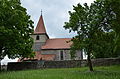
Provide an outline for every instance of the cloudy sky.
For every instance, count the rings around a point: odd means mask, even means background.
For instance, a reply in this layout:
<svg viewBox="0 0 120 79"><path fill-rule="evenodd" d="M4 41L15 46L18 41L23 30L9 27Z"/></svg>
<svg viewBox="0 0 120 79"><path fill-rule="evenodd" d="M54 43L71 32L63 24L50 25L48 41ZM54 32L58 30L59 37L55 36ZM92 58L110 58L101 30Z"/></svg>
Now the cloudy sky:
<svg viewBox="0 0 120 79"><path fill-rule="evenodd" d="M69 33L69 31L64 29L63 26L64 26L64 22L67 22L69 20L69 16L68 11L72 11L73 9L73 5L75 5L79 3L83 4L84 3L86 2L87 3L90 5L93 0L21 0L22 6L26 8L29 15L31 15L31 18L34 22L34 28L36 27L38 20L41 14L41 10L42 8L42 12L44 20L45 25L47 32L51 39L52 38L69 38L74 36L74 33Z"/></svg>
<svg viewBox="0 0 120 79"><path fill-rule="evenodd" d="M68 31L63 28L64 24L65 21L66 23L69 19L69 16L68 11L72 11L73 9L73 5L77 5L79 3L83 4L84 3L88 3L89 6L93 0L21 0L22 6L26 8L29 15L31 15L31 18L34 22L34 29L36 26L38 21L41 14L41 10L42 8L42 12L44 20L44 21L48 35L51 37L49 38L70 38L74 36L76 34L72 33L68 33L70 32ZM6 64L8 62L12 62L17 61L17 59L15 60L11 60L6 57L4 58L6 59L2 60L2 64Z"/></svg>

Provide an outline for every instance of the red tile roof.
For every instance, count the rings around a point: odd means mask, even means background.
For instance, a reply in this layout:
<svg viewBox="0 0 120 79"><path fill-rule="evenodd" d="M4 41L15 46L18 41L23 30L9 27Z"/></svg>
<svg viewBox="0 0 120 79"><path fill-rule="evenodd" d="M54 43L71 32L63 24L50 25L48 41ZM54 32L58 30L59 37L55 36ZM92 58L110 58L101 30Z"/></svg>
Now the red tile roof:
<svg viewBox="0 0 120 79"><path fill-rule="evenodd" d="M55 39L48 39L45 45L40 48L43 49L70 49L70 47L72 44L72 42L67 42L71 40L71 38L57 38Z"/></svg>
<svg viewBox="0 0 120 79"><path fill-rule="evenodd" d="M43 19L42 15L41 15L36 28L34 32L36 34L41 34L46 33L46 29L45 28Z"/></svg>

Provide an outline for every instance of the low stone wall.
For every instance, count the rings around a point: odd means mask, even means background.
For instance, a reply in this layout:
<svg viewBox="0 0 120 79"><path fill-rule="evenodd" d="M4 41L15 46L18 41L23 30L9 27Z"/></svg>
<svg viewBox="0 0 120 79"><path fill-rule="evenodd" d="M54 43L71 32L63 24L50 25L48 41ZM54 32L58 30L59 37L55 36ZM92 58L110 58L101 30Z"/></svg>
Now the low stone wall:
<svg viewBox="0 0 120 79"><path fill-rule="evenodd" d="M6 71L7 69L7 65L1 65L1 69L2 71Z"/></svg>
<svg viewBox="0 0 120 79"><path fill-rule="evenodd" d="M42 63L41 63L37 61L34 61L30 62L12 62L8 63L7 70L21 70L32 69L36 69L43 68L43 67Z"/></svg>
<svg viewBox="0 0 120 79"><path fill-rule="evenodd" d="M0 71L1 71L1 65L0 65ZM1 63L0 63L1 64Z"/></svg>
<svg viewBox="0 0 120 79"><path fill-rule="evenodd" d="M87 60L70 60L66 61L38 61L24 62L14 62L8 63L8 67L7 70L19 70L34 69L49 68L69 68L82 67L87 66ZM120 58L102 58L100 59L92 59L93 66L105 66L116 65L120 64Z"/></svg>
<svg viewBox="0 0 120 79"><path fill-rule="evenodd" d="M70 60L66 61L45 61L44 66L46 68L71 68L85 66L86 64L86 60Z"/></svg>
<svg viewBox="0 0 120 79"><path fill-rule="evenodd" d="M120 58L100 58L98 59L92 59L92 62L93 66L107 66L120 64Z"/></svg>

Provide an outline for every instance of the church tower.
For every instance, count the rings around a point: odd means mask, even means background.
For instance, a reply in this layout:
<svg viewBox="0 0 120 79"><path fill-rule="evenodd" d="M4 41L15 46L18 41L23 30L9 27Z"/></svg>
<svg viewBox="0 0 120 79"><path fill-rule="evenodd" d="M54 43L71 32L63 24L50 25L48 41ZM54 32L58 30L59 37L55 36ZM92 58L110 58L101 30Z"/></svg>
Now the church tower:
<svg viewBox="0 0 120 79"><path fill-rule="evenodd" d="M34 43L33 48L34 52L40 52L41 50L41 46L44 45L49 38L49 36L47 34L45 27L43 17L41 12L41 15L39 19L38 23L33 35L32 36L34 40Z"/></svg>

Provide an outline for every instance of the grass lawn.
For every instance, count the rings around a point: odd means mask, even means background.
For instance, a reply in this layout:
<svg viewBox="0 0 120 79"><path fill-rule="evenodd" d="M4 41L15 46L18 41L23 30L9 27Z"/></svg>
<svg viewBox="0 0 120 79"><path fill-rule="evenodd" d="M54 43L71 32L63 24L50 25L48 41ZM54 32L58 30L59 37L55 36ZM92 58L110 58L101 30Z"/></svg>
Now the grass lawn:
<svg viewBox="0 0 120 79"><path fill-rule="evenodd" d="M120 65L116 65L118 66L101 67L97 67L93 68L95 69L95 72L89 72L87 67L81 68L70 68L54 69L45 69L39 70L41 69L37 70L31 70L19 71L3 72L0 73L0 79L120 79Z"/></svg>

